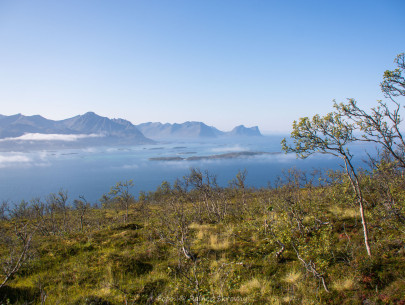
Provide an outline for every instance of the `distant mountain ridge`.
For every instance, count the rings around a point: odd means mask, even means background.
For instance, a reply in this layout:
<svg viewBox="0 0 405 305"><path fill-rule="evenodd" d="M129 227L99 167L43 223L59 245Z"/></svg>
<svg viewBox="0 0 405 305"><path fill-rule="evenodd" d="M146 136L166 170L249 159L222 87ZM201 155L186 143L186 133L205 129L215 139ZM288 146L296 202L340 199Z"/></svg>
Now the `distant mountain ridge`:
<svg viewBox="0 0 405 305"><path fill-rule="evenodd" d="M256 126L248 128L243 125L238 125L240 126L236 126L233 130L228 133L229 136L262 136L262 135L259 130L258 126Z"/></svg>
<svg viewBox="0 0 405 305"><path fill-rule="evenodd" d="M180 124L176 123L172 124L167 123L163 124L159 122L153 122L143 123L135 126L147 137L158 139L167 138L211 138L223 135L223 132L211 126L208 126L201 122L188 122L190 121Z"/></svg>
<svg viewBox="0 0 405 305"><path fill-rule="evenodd" d="M54 121L45 119L41 116L37 115L31 116L25 116L21 114L15 114L17 115L5 116L1 115L0 120L0 138L14 137L18 137L26 133L62 133L62 130L59 130Z"/></svg>
<svg viewBox="0 0 405 305"><path fill-rule="evenodd" d="M176 123L172 124L167 123L163 124L159 122L151 122L135 125L145 136L154 139L163 139L198 138L213 138L226 136L227 137L243 137L262 136L257 126L249 128L242 125L235 127L232 131L228 132L221 131L212 126L209 126L201 122L188 122L190 121L180 124Z"/></svg>
<svg viewBox="0 0 405 305"><path fill-rule="evenodd" d="M243 137L262 136L257 126L249 128L242 125L235 127L231 132L223 132L212 126L209 126L202 122L186 122L179 124L163 124L159 122L151 122L134 125L129 121L122 119L112 119L100 116L91 111L84 114L62 120L49 120L39 115L27 116L19 114L8 116L0 115L0 139L13 138L17 138L27 134L50 134L73 135L100 135L105 139L124 142L131 144L142 144L153 143L153 139L192 139L226 137Z"/></svg>
<svg viewBox="0 0 405 305"><path fill-rule="evenodd" d="M20 114L9 116L0 116L0 139L20 137L28 133L75 135L89 135L96 134L101 135L111 141L125 139L130 143L137 144L142 144L153 143L153 141L147 138L131 123L122 119L114 120L104 117L98 115L93 112L88 112L83 115L79 115L74 117L59 121L49 120L38 115L30 116L25 116Z"/></svg>
<svg viewBox="0 0 405 305"><path fill-rule="evenodd" d="M81 134L103 134L109 136L124 137L128 137L141 139L145 137L132 123L123 119L110 119L106 117L102 117L98 115L93 112L87 112L86 114L82 115L75 116L75 117L60 121L62 124L68 128L68 130Z"/></svg>

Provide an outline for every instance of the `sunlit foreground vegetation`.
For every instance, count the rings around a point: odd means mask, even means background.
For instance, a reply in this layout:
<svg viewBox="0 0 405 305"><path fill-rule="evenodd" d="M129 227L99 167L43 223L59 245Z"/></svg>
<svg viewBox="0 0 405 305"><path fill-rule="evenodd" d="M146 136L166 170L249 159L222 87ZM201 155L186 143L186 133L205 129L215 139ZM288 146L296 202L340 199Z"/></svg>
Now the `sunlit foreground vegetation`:
<svg viewBox="0 0 405 305"><path fill-rule="evenodd" d="M5 304L272 304L405 304L405 144L400 129L399 104L395 98L405 96L404 67L404 53L395 59L399 68L385 73L382 88L390 104L380 101L377 107L366 113L352 99L346 104L335 104L335 111L323 117L303 118L293 124L292 145L283 140L283 149L304 158L313 153L331 154L341 159L342 171L305 173L291 169L266 189L252 189L245 185L246 173L241 171L227 187L219 187L214 176L193 168L188 175L171 185L165 181L155 192L141 193L136 200L131 193L132 181L119 182L96 204L89 204L84 197L70 200L64 191L49 195L45 200L37 199L15 205L4 203L0 210L0 263L2 268L0 276L0 303ZM349 144L360 141L373 142L380 151L370 152L366 171L353 166Z"/></svg>
<svg viewBox="0 0 405 305"><path fill-rule="evenodd" d="M368 204L366 214L369 224L370 245L374 254L370 258L364 246L361 220L350 183L345 174L338 172L310 175L291 169L273 188L254 190L244 186L244 174L240 173L228 188L220 188L209 174L194 170L186 177L172 186L165 182L156 191L135 199L124 189L130 182L118 184L99 207L91 207L82 199L75 200L71 206L65 192L51 194L45 202L35 200L29 204L23 203L12 209L7 217L3 213L1 223L1 261L3 269L1 280L7 280L0 291L1 303L66 304L217 304L223 303L239 304L314 304L318 303L339 304L362 304L366 301L388 304L405 303L405 223L404 212L405 192L403 175L388 162L381 169L362 173L360 177Z"/></svg>

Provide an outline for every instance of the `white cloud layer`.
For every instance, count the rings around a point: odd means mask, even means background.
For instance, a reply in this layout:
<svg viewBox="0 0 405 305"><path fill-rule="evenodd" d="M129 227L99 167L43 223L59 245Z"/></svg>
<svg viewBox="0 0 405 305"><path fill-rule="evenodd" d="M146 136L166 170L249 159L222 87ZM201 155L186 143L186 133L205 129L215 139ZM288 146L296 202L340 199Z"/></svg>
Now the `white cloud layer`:
<svg viewBox="0 0 405 305"><path fill-rule="evenodd" d="M247 147L246 147L239 145L235 145L231 146L217 147L211 149L212 152L234 152L247 151L251 150Z"/></svg>
<svg viewBox="0 0 405 305"><path fill-rule="evenodd" d="M0 139L0 141L66 141L70 142L85 138L90 138L101 137L104 135L96 134L49 134L31 133L27 133L19 137L9 138Z"/></svg>
<svg viewBox="0 0 405 305"><path fill-rule="evenodd" d="M0 155L0 168L2 168L15 165L18 164L28 164L32 161L31 158L28 157L23 155L11 155L8 154L4 155Z"/></svg>
<svg viewBox="0 0 405 305"><path fill-rule="evenodd" d="M27 162L31 161L31 159L25 156L20 155L12 156L8 156L0 155L0 164L7 163L25 162Z"/></svg>

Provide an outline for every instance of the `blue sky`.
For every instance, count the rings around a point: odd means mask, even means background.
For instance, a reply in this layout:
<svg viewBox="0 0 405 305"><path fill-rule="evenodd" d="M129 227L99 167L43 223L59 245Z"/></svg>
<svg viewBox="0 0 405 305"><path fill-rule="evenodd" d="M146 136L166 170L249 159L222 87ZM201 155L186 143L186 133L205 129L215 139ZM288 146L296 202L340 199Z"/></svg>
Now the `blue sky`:
<svg viewBox="0 0 405 305"><path fill-rule="evenodd" d="M168 122L201 121L227 131L236 125L259 126L262 131L288 131L294 119L319 113L324 114L332 109L332 100L343 101L347 98L356 98L363 107L372 107L382 96L379 86L384 70L394 68L393 61L398 53L405 52L404 20L405 0L369 1L322 1L206 0L82 1L4 1L0 0L0 113L6 115L21 113L28 115L39 114L51 119L61 119L92 111L104 116L125 118L135 123L154 121Z"/></svg>

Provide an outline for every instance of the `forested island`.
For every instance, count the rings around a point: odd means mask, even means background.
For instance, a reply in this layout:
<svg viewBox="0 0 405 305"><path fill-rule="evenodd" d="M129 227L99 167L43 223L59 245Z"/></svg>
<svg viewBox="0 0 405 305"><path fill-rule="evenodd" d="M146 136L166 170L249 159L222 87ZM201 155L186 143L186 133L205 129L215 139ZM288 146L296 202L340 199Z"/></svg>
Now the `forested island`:
<svg viewBox="0 0 405 305"><path fill-rule="evenodd" d="M405 54L400 54L396 59L397 69L385 72L381 87L387 98L370 111L360 108L354 100L334 105L334 111L326 115L303 118L294 123L291 139L282 142L283 150L303 158L315 153L331 154L343 163L342 170L307 173L290 168L269 188L256 189L246 186L246 172L239 172L227 187L220 187L209 172L193 169L184 177L171 184L164 182L153 192L141 192L136 199L130 191L136 181L119 181L96 203L87 201L85 197L71 198L62 190L45 198L15 204L3 202L0 209L0 303L5 304L405 304L405 144L401 131L400 106L399 99L405 97ZM361 141L374 143L378 151L369 154L367 169L355 168L350 145Z"/></svg>

